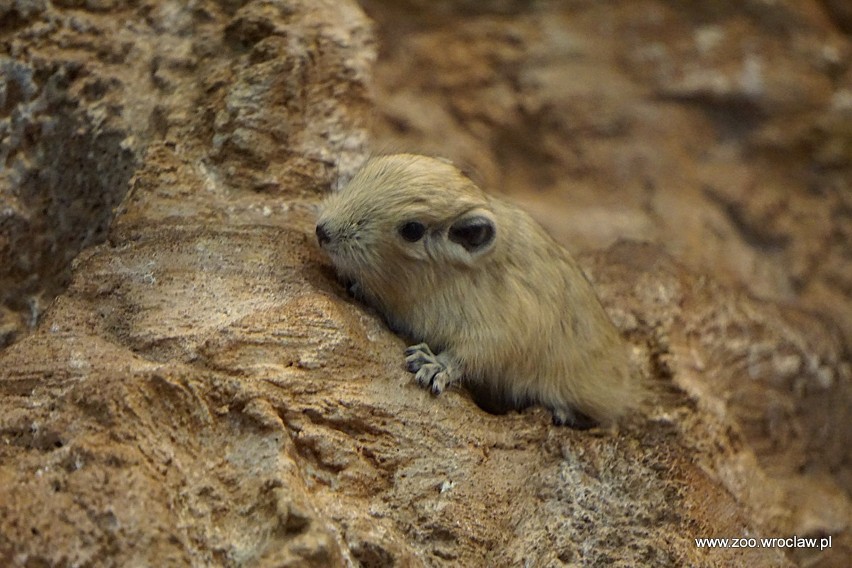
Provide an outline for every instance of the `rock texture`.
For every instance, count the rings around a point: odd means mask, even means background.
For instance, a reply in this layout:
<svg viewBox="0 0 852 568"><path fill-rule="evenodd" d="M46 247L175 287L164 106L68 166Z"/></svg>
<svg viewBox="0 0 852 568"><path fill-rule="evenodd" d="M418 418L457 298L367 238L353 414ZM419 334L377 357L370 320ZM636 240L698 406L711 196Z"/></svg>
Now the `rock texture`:
<svg viewBox="0 0 852 568"><path fill-rule="evenodd" d="M683 566L843 566L852 553L849 446L852 385L842 315L849 306L843 232L848 229L843 85L848 85L848 15L840 3L720 5L718 13L682 13L661 3L616 3L609 12L591 3L464 2L366 4L376 29L356 4L339 0L139 1L19 1L0 4L0 156L0 288L3 292L0 363L0 566L190 565L195 566ZM614 320L632 342L638 367L655 393L641 413L619 430L580 432L551 426L543 409L494 417L478 409L462 390L434 398L416 387L402 365L403 340L344 292L313 240L317 201L365 157L370 123L381 144L413 144L474 163L497 191L542 188L527 204L542 211L570 190L574 204L544 219L563 238L585 246L605 245L616 235L663 240L676 260L659 245L622 242L582 259ZM786 82L769 96L745 79L755 63L736 65L715 50L756 49L782 24L796 51L787 57L775 39L772 62L792 60L800 81L760 60L760 77ZM830 549L696 548L694 537L832 536ZM831 320L794 307L752 299L752 291L819 309L817 298L840 298ZM768 272L788 279L752 278L726 261L721 242ZM681 67L715 53L716 78L697 80ZM795 258L811 259L804 285L788 290ZM816 160L807 189L791 177L805 157ZM777 169L760 191L745 192L737 182ZM813 51L808 39L825 31L836 51ZM748 240L748 225L780 233L779 240ZM375 30L383 48L373 82ZM563 90L565 76L577 77L575 90Z"/></svg>

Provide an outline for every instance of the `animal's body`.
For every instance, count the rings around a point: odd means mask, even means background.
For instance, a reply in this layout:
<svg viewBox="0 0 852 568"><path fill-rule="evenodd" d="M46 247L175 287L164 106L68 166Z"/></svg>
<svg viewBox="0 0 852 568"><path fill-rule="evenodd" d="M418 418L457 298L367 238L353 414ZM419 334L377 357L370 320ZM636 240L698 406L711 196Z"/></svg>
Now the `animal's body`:
<svg viewBox="0 0 852 568"><path fill-rule="evenodd" d="M406 360L418 383L437 394L459 380L506 408L540 404L552 410L555 423L581 424L583 414L599 422L611 422L635 404L638 388L632 383L626 345L606 314L591 285L571 255L522 210L484 192L450 163L422 156L403 154L375 157L367 161L345 188L327 198L317 224L317 236L341 277L352 283L355 294L382 313L392 328L422 343L406 350Z"/></svg>

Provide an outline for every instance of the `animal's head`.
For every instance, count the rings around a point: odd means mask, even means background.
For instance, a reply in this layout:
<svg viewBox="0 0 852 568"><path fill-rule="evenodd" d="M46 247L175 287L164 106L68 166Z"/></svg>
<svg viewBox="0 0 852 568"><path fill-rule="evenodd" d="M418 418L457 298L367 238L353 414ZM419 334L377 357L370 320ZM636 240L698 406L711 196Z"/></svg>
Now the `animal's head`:
<svg viewBox="0 0 852 568"><path fill-rule="evenodd" d="M410 278L423 279L439 278L443 270L470 270L493 252L501 236L487 197L470 179L449 163L434 158L405 154L374 157L366 162L346 187L326 199L316 226L317 240L331 258L340 275L372 289L386 287L405 282Z"/></svg>

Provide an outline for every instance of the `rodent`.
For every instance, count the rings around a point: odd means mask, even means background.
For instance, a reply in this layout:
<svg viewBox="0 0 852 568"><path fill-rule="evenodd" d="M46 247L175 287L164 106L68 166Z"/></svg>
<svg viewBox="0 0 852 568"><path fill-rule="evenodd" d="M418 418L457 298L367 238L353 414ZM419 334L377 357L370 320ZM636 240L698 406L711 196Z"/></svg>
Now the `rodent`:
<svg viewBox="0 0 852 568"><path fill-rule="evenodd" d="M354 294L380 311L393 329L422 343L406 349L407 365L419 384L437 394L459 380L504 410L539 404L551 409L554 423L586 428L591 422L611 423L635 405L639 390L632 382L627 345L609 319L591 285L571 255L524 211L483 191L473 181L447 161L410 153L370 157L343 189L325 198L315 229L320 246L328 253L339 276L353 284Z"/></svg>

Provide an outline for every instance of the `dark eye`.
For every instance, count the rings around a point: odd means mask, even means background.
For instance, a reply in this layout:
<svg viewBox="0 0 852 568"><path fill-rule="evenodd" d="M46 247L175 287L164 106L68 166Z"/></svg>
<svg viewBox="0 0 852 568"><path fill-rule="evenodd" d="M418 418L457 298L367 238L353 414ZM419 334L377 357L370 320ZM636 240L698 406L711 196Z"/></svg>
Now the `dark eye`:
<svg viewBox="0 0 852 568"><path fill-rule="evenodd" d="M415 242L421 239L425 233L426 227L422 223L415 221L409 221L400 226L398 231L401 237L409 242Z"/></svg>

